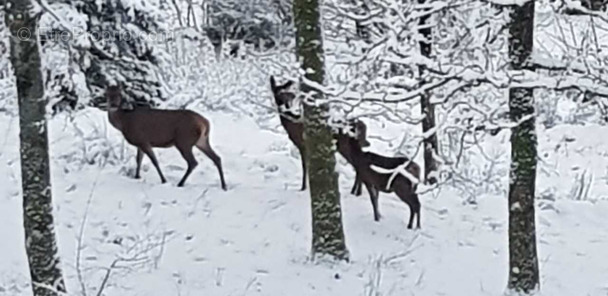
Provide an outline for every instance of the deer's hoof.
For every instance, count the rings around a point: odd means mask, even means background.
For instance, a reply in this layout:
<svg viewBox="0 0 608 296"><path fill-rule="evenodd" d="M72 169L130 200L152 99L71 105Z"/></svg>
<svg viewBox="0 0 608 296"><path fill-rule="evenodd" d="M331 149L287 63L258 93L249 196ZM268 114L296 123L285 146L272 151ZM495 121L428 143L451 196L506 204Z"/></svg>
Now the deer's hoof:
<svg viewBox="0 0 608 296"><path fill-rule="evenodd" d="M135 174L134 179L141 179L141 176L137 175L136 176Z"/></svg>

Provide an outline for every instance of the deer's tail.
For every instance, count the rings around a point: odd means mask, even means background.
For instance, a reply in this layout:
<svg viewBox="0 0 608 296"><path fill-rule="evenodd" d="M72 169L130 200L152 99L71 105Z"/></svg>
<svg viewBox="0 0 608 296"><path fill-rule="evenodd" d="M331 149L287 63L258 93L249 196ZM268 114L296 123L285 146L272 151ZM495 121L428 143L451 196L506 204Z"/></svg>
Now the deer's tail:
<svg viewBox="0 0 608 296"><path fill-rule="evenodd" d="M196 143L196 146L201 147L205 147L209 145L210 124L208 120L202 116L198 118L197 122L198 128L200 132L199 138Z"/></svg>

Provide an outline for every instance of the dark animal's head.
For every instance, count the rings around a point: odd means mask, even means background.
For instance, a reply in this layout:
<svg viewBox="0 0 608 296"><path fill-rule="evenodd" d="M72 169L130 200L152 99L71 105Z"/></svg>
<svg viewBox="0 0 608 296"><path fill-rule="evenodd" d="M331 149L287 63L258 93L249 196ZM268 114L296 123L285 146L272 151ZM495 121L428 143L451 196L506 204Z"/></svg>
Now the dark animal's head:
<svg viewBox="0 0 608 296"><path fill-rule="evenodd" d="M285 83L281 85L277 85L275 78L272 75L270 78L271 90L276 104L280 111L283 108L287 109L291 109L292 104L296 96L294 92L289 89L295 82L290 80Z"/></svg>
<svg viewBox="0 0 608 296"><path fill-rule="evenodd" d="M107 102L107 107L109 111L115 111L119 109L120 109L122 101L121 89L120 87L115 85L112 85L107 87L105 91L105 95Z"/></svg>
<svg viewBox="0 0 608 296"><path fill-rule="evenodd" d="M358 119L347 119L346 121L338 120L337 125L339 128L336 135L339 140L339 137L345 137L349 140L346 142L353 142L358 144L358 146L362 148L371 146L367 139L367 128L366 124L362 121Z"/></svg>
<svg viewBox="0 0 608 296"><path fill-rule="evenodd" d="M363 121L356 119L348 119L346 128L348 129L349 133L349 134L353 135L361 147L368 147L371 145L370 144L367 140L367 127Z"/></svg>

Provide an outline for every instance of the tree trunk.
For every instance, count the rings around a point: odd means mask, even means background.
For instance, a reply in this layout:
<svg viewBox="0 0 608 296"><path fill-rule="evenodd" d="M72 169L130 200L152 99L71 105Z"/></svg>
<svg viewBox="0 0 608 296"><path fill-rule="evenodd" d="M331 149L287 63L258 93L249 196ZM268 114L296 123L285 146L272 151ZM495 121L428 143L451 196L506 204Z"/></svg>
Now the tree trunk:
<svg viewBox="0 0 608 296"><path fill-rule="evenodd" d="M539 272L536 245L535 224L535 210L534 205L537 156L536 146L537 142L535 127L535 118L532 117L512 129L511 140L511 157L510 180L508 204L509 210L509 277L508 288L517 292L530 293L539 286ZM528 63L533 47L534 13L534 1L528 1L522 6L512 5L511 15L509 50L512 69L518 70L523 69L534 70ZM520 122L524 116L534 116L534 106L533 89L519 88L510 88L509 93L510 118L512 122Z"/></svg>
<svg viewBox="0 0 608 296"><path fill-rule="evenodd" d="M183 28L183 24L181 10L178 3L177 4L177 0L172 0L172 2L175 8L176 12L176 17L177 17L180 28Z"/></svg>
<svg viewBox="0 0 608 296"><path fill-rule="evenodd" d="M6 13L6 22L11 34L10 39L11 61L16 79L20 117L21 171L23 198L25 238L25 244L29 265L33 291L34 296L59 295L66 292L65 286L60 267L53 220L47 130L47 123L45 117L45 105L40 53L38 44L37 25L38 19L32 15L32 2L28 0L11 1L5 5Z"/></svg>
<svg viewBox="0 0 608 296"><path fill-rule="evenodd" d="M437 170L437 164L434 155L437 154L438 148L437 132L433 130L432 134L425 138L423 142L424 146L423 155L424 153L425 179L429 184L435 184L438 180L434 177L429 177L429 175ZM426 135L435 128L435 106L430 103L431 95L427 92L422 94L420 99L421 105L421 111L424 118L422 121L422 132ZM425 16L420 18L419 23L419 32L423 39L419 41L420 50L422 55L429 58L431 54L431 28L427 27L430 16ZM424 67L420 67L419 71L420 71L421 82L423 85L426 72ZM418 0L418 4L425 4L426 0Z"/></svg>
<svg viewBox="0 0 608 296"><path fill-rule="evenodd" d="M367 43L371 43L371 34L370 30L369 25L364 25L359 21L355 21L356 31L356 35ZM359 10L364 12L365 13L369 13L369 9L365 3L363 1L353 0L353 4L357 5L358 3L359 9Z"/></svg>
<svg viewBox="0 0 608 296"><path fill-rule="evenodd" d="M608 2L608 1L604 0L584 0L582 1L581 2L582 6L588 9L595 11L602 11L606 9L606 5Z"/></svg>
<svg viewBox="0 0 608 296"><path fill-rule="evenodd" d="M329 107L327 102L320 103L324 95L301 81L300 86L301 93L320 104L304 104L305 132L305 143L309 176L312 217L312 228L313 232L312 249L313 255L318 254L329 255L337 259L347 260L348 256L343 229L338 178L336 171L335 148L331 131L328 125ZM297 56L303 70L306 69L305 74L306 79L320 84L324 83L324 68L321 26L319 22L319 6L317 0L295 0L293 5L296 36Z"/></svg>

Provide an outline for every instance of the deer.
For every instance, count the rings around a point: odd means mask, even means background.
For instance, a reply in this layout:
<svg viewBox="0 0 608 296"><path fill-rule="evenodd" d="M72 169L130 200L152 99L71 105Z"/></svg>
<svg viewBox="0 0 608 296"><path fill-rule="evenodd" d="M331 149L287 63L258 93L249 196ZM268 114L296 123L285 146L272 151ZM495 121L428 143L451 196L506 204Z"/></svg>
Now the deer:
<svg viewBox="0 0 608 296"><path fill-rule="evenodd" d="M374 220L379 221L381 217L378 208L378 202L379 192L392 193L394 192L403 202L407 204L410 210L410 216L407 228L412 230L414 218L416 218L417 228L420 228L420 211L421 205L416 190L418 184L399 173L393 180L389 187L387 186L392 175L378 172L371 167L374 166L388 170L392 170L406 163L406 171L420 181L420 166L413 161L405 157L387 157L376 153L363 151L358 139L358 134L362 132L355 127L350 126L350 129L340 131L338 138L339 150L342 150L350 156L351 165L353 165L361 182L365 185L368 191L372 205Z"/></svg>
<svg viewBox="0 0 608 296"><path fill-rule="evenodd" d="M304 126L300 115L294 113L292 109L296 96L294 92L289 89L295 82L290 80L285 83L280 85L276 83L274 76L270 76L270 81L271 89L280 118L281 124L287 133L289 138L299 151L301 160L302 172L302 182L301 191L306 190L307 180L306 152L303 138ZM360 131L358 140L361 147L367 147L371 144L366 140L366 126L362 121L356 120L350 120L345 124L355 126ZM357 195L361 195L361 183L356 175L354 184L351 193ZM347 151L337 150L350 163L350 155L344 153L349 151ZM333 136L340 141L336 134Z"/></svg>
<svg viewBox="0 0 608 296"><path fill-rule="evenodd" d="M334 138L337 143L337 150L353 168L354 159L352 154L348 148L349 146L349 139L339 136L345 133L343 132L349 129L358 131L358 134L355 136L358 144L362 147L368 147L371 145L367 140L367 127L363 121L351 118L345 121L341 120L335 123L337 126L337 130L334 130ZM355 181L351 190L351 194L359 197L362 193L362 185L358 173L355 168Z"/></svg>
<svg viewBox="0 0 608 296"><path fill-rule="evenodd" d="M135 179L140 179L140 169L144 154L148 156L159 175L162 183L166 183L166 179L160 169L158 161L152 148L163 148L176 147L187 164L187 170L177 186L183 187L187 179L198 164L192 150L194 146L204 153L207 157L211 159L218 171L222 190L227 191L224 177L221 159L212 148L209 141L210 129L210 122L204 117L194 111L186 110L169 110L146 108L136 108L132 110L125 110L121 108L123 101L120 86L111 85L106 87L105 94L107 105L108 118L111 125L121 132L127 142L137 148Z"/></svg>

